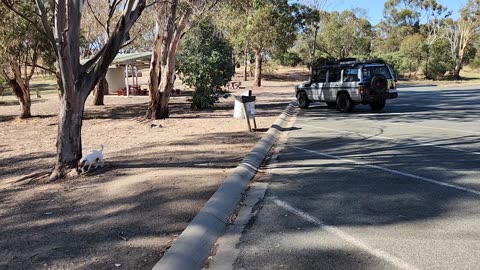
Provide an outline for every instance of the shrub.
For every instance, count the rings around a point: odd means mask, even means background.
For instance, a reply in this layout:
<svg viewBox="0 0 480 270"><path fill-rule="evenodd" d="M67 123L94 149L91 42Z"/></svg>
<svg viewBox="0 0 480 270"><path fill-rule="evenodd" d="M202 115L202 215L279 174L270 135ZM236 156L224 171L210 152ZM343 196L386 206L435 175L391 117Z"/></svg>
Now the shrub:
<svg viewBox="0 0 480 270"><path fill-rule="evenodd" d="M179 52L177 70L183 74L183 82L189 86L195 89L191 106L194 109L203 109L211 107L218 101L220 97L228 94L222 87L231 79L234 74L234 64L232 60L232 48L227 42L218 28L213 24L211 20L201 20L203 21L193 23L192 27L185 36L181 51Z"/></svg>
<svg viewBox="0 0 480 270"><path fill-rule="evenodd" d="M294 67L301 63L302 61L302 59L298 53L287 51L278 57L279 63L284 66L287 66Z"/></svg>
<svg viewBox="0 0 480 270"><path fill-rule="evenodd" d="M443 63L434 63L436 64L432 64L428 65L427 75L426 78L429 79L435 80L439 79L444 76L448 69L447 65Z"/></svg>

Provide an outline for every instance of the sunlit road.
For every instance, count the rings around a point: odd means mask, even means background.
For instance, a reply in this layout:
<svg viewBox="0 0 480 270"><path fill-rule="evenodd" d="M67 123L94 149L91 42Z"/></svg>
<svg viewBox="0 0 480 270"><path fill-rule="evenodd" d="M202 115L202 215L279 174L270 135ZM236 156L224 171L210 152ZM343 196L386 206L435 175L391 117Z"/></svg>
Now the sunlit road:
<svg viewBox="0 0 480 270"><path fill-rule="evenodd" d="M340 114L322 104L313 104L309 110L300 110L277 162L269 167L271 182L259 214L243 234L239 246L240 252L233 269L471 269L480 269L480 87L452 89L426 87L399 89L400 98L388 102L384 113L372 113L367 106L357 106L352 114Z"/></svg>

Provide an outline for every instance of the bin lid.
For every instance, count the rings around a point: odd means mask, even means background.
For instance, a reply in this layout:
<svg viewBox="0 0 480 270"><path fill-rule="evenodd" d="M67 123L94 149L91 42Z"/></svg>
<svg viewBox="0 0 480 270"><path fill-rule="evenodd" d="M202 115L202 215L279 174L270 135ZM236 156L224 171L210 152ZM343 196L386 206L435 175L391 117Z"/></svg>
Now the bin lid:
<svg viewBox="0 0 480 270"><path fill-rule="evenodd" d="M256 100L256 96L241 96L241 99L242 103L246 103L255 101Z"/></svg>

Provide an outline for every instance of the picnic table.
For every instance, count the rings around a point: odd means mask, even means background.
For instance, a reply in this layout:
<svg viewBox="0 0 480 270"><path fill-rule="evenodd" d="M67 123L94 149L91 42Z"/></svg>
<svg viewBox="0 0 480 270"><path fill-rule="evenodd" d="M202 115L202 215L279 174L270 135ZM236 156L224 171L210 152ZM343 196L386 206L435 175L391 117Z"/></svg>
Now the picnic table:
<svg viewBox="0 0 480 270"><path fill-rule="evenodd" d="M142 90L140 86L129 86L129 94L131 95L135 95L144 96L149 94L148 91L149 90L143 89ZM126 96L127 94L126 88L122 88L122 89L116 91L118 96Z"/></svg>
<svg viewBox="0 0 480 270"><path fill-rule="evenodd" d="M241 81L231 81L226 84L227 89L236 89L240 88L241 84Z"/></svg>

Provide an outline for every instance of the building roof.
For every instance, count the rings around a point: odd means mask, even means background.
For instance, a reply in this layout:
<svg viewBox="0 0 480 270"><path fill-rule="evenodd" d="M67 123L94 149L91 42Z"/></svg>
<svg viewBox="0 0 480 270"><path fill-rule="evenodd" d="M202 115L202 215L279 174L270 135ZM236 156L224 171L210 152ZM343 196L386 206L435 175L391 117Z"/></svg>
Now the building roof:
<svg viewBox="0 0 480 270"><path fill-rule="evenodd" d="M149 65L152 53L153 52L142 52L138 53L134 53L118 54L115 58L112 63L112 65L127 65L125 64L133 65L137 65L142 64Z"/></svg>
<svg viewBox="0 0 480 270"><path fill-rule="evenodd" d="M112 60L111 66L118 66L133 65L137 67L142 68L149 67L151 58L152 52L140 52L136 53L132 53L118 54L117 55L113 61ZM82 59L79 63L85 64L88 60L89 59Z"/></svg>

